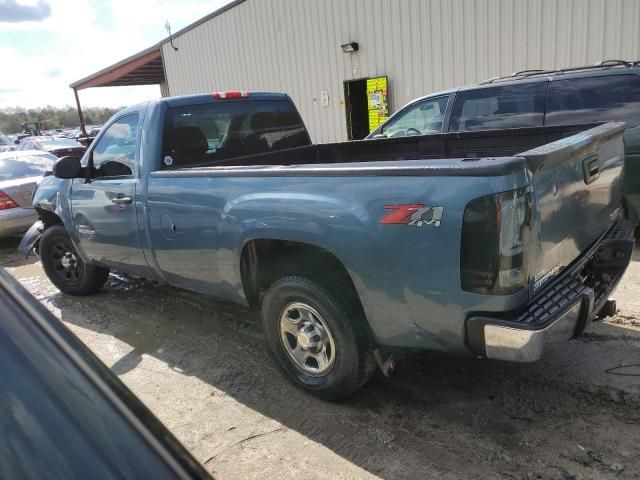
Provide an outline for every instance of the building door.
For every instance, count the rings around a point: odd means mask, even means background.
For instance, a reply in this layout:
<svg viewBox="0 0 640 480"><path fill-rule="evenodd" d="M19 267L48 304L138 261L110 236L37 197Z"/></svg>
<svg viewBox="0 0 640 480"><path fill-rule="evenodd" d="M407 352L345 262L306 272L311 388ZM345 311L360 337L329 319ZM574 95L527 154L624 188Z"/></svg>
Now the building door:
<svg viewBox="0 0 640 480"><path fill-rule="evenodd" d="M366 79L347 81L344 83L345 93L345 103L347 130L349 140L355 140L362 139L368 135L369 131L369 118L368 109L367 88Z"/></svg>
<svg viewBox="0 0 640 480"><path fill-rule="evenodd" d="M361 139L365 137L382 123L388 119L389 113L387 86L387 76L368 78L344 82L345 98L346 114L348 137L351 140Z"/></svg>

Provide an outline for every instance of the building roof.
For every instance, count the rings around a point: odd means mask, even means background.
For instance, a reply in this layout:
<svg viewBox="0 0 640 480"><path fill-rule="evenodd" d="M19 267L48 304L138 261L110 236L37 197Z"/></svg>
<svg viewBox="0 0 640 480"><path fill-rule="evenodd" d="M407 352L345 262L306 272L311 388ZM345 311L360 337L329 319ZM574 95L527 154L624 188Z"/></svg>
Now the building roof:
<svg viewBox="0 0 640 480"><path fill-rule="evenodd" d="M70 87L79 90L93 87L112 86L135 85L143 85L158 84L165 80L164 70L161 57L160 44L156 45L129 57L71 84Z"/></svg>
<svg viewBox="0 0 640 480"><path fill-rule="evenodd" d="M145 85L158 84L165 81L164 67L162 62L161 49L164 44L169 42L170 38L166 37L155 45L124 59L101 70L70 84L70 87L79 90L93 87ZM235 0L178 31L171 36L174 39L207 21L233 8L247 0Z"/></svg>

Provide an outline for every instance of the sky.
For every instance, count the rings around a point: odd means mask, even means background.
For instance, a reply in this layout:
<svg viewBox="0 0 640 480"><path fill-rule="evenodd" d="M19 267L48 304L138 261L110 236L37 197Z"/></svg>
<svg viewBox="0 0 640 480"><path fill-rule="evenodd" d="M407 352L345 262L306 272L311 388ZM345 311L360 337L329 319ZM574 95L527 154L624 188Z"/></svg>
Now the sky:
<svg viewBox="0 0 640 480"><path fill-rule="evenodd" d="M153 45L166 37L165 23L169 21L173 33L231 1L229 0L0 0L0 107L26 107L75 105L73 92L69 84ZM82 106L121 107L161 96L159 86L154 85L133 87L104 87L81 90L79 95Z"/></svg>

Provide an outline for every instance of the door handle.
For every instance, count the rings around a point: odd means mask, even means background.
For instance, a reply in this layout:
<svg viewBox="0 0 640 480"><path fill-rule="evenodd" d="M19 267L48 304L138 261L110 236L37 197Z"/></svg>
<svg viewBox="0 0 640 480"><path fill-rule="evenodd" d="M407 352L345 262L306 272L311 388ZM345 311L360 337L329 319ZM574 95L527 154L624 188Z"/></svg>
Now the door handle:
<svg viewBox="0 0 640 480"><path fill-rule="evenodd" d="M584 180L587 185L592 183L599 178L600 174L599 164L599 160L597 155L593 155L588 157L583 160L583 164Z"/></svg>
<svg viewBox="0 0 640 480"><path fill-rule="evenodd" d="M113 198L112 197L112 202L117 205L128 205L132 203L132 199L130 197L122 196L118 196Z"/></svg>

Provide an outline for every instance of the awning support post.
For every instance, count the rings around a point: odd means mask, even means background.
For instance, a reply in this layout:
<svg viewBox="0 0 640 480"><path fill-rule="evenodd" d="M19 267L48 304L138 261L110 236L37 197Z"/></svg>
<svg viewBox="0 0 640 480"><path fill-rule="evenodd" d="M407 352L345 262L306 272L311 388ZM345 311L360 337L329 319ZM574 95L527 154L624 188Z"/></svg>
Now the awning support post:
<svg viewBox="0 0 640 480"><path fill-rule="evenodd" d="M76 104L80 121L80 126L83 136L87 137L87 133L86 131L84 118L79 99L78 93L76 88L73 88Z"/></svg>

